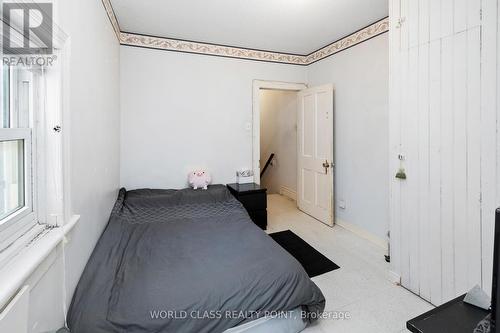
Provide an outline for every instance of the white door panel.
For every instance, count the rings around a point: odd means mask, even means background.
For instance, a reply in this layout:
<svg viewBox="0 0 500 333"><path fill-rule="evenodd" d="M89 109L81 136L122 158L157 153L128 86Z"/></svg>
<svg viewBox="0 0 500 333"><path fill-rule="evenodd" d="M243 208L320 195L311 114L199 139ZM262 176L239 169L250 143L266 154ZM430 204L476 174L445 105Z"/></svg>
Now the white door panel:
<svg viewBox="0 0 500 333"><path fill-rule="evenodd" d="M304 90L298 93L298 115L297 119L298 131L298 190L297 201L299 209L328 225L333 225L334 221L333 203L334 199L333 194L334 183L333 170L333 85L325 85Z"/></svg>
<svg viewBox="0 0 500 333"><path fill-rule="evenodd" d="M499 177L498 147L498 105L497 101L499 60L497 46L500 39L498 24L500 17L496 0L476 1L433 0L429 1L390 0L390 29L389 33L390 65L390 88L389 129L391 182L390 186L390 240L392 271L401 276L401 285L435 305L440 305L468 291L475 285L480 285L486 291L491 290L494 214L495 208L500 204ZM407 178L401 179L393 177L402 167Z"/></svg>

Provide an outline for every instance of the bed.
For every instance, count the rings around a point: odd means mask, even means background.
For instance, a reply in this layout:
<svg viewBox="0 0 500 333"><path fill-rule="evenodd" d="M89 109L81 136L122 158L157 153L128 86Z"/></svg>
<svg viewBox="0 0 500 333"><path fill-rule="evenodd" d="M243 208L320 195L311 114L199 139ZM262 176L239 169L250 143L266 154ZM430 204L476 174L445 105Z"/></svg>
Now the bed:
<svg viewBox="0 0 500 333"><path fill-rule="evenodd" d="M121 189L109 221L90 258L75 291L67 317L68 327L72 333L147 332L297 332L324 310L325 300L320 290L310 279L300 264L251 221L241 204L221 185L215 185L206 190L159 190L147 189L128 191ZM265 327L275 327L271 331Z"/></svg>

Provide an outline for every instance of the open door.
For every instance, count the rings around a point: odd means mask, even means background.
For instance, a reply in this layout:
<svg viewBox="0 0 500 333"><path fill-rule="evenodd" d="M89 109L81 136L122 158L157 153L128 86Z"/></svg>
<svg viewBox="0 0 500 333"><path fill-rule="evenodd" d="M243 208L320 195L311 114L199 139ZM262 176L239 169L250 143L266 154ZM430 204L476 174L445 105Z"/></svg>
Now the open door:
<svg viewBox="0 0 500 333"><path fill-rule="evenodd" d="M297 120L298 148L297 159L298 164L297 175L297 203L300 210L328 225L333 227L334 221L334 180L333 173L334 169L333 156L333 85L326 85L311 88L300 91L298 95L298 115Z"/></svg>

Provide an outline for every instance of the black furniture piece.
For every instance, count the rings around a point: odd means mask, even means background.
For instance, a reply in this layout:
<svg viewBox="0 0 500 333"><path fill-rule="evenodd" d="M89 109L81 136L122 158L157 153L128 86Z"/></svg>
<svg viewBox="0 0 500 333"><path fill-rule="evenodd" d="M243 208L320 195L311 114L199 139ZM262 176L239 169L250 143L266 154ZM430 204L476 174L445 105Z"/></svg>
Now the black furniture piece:
<svg viewBox="0 0 500 333"><path fill-rule="evenodd" d="M498 321L500 317L500 308L499 304L500 296L500 236L500 208L497 208L495 218L494 250L493 263L493 277L492 284L491 319L491 333L500 333L500 325Z"/></svg>
<svg viewBox="0 0 500 333"><path fill-rule="evenodd" d="M465 295L461 296L427 312L407 322L407 329L415 333L473 333L478 323L488 315L489 311L487 311L472 305L463 302Z"/></svg>
<svg viewBox="0 0 500 333"><path fill-rule="evenodd" d="M244 184L235 184L227 184L227 187L237 200L241 202L247 211L254 223L264 230L267 228L267 194L266 196L267 189L262 187L259 185L254 183Z"/></svg>

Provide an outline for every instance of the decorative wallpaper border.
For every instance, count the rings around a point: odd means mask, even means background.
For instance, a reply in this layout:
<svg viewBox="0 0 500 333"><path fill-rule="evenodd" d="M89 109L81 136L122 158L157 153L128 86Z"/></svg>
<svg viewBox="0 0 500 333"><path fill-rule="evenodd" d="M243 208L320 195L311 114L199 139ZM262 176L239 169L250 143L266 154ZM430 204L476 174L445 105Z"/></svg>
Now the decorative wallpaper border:
<svg viewBox="0 0 500 333"><path fill-rule="evenodd" d="M214 44L175 39L125 32L121 32L118 21L116 17L111 4L111 0L102 0L103 4L120 43L122 45L188 53L252 60L297 65L308 65L318 61L382 34L389 30L389 20L387 17L353 33L353 34L343 38L307 55L299 55L243 48Z"/></svg>
<svg viewBox="0 0 500 333"><path fill-rule="evenodd" d="M350 35L328 45L306 56L306 61L307 65L311 64L318 61L337 53L382 34L389 30L389 18L387 17L366 27Z"/></svg>
<svg viewBox="0 0 500 333"><path fill-rule="evenodd" d="M110 0L102 0L103 5L107 15L111 23L117 37L119 41L120 40L120 36L121 30L112 5Z"/></svg>
<svg viewBox="0 0 500 333"><path fill-rule="evenodd" d="M205 43L157 37L131 33L126 33L122 32L120 35L120 43L124 45L164 50L198 54L227 57L234 58L291 64L305 65L306 57L305 56L249 49Z"/></svg>

